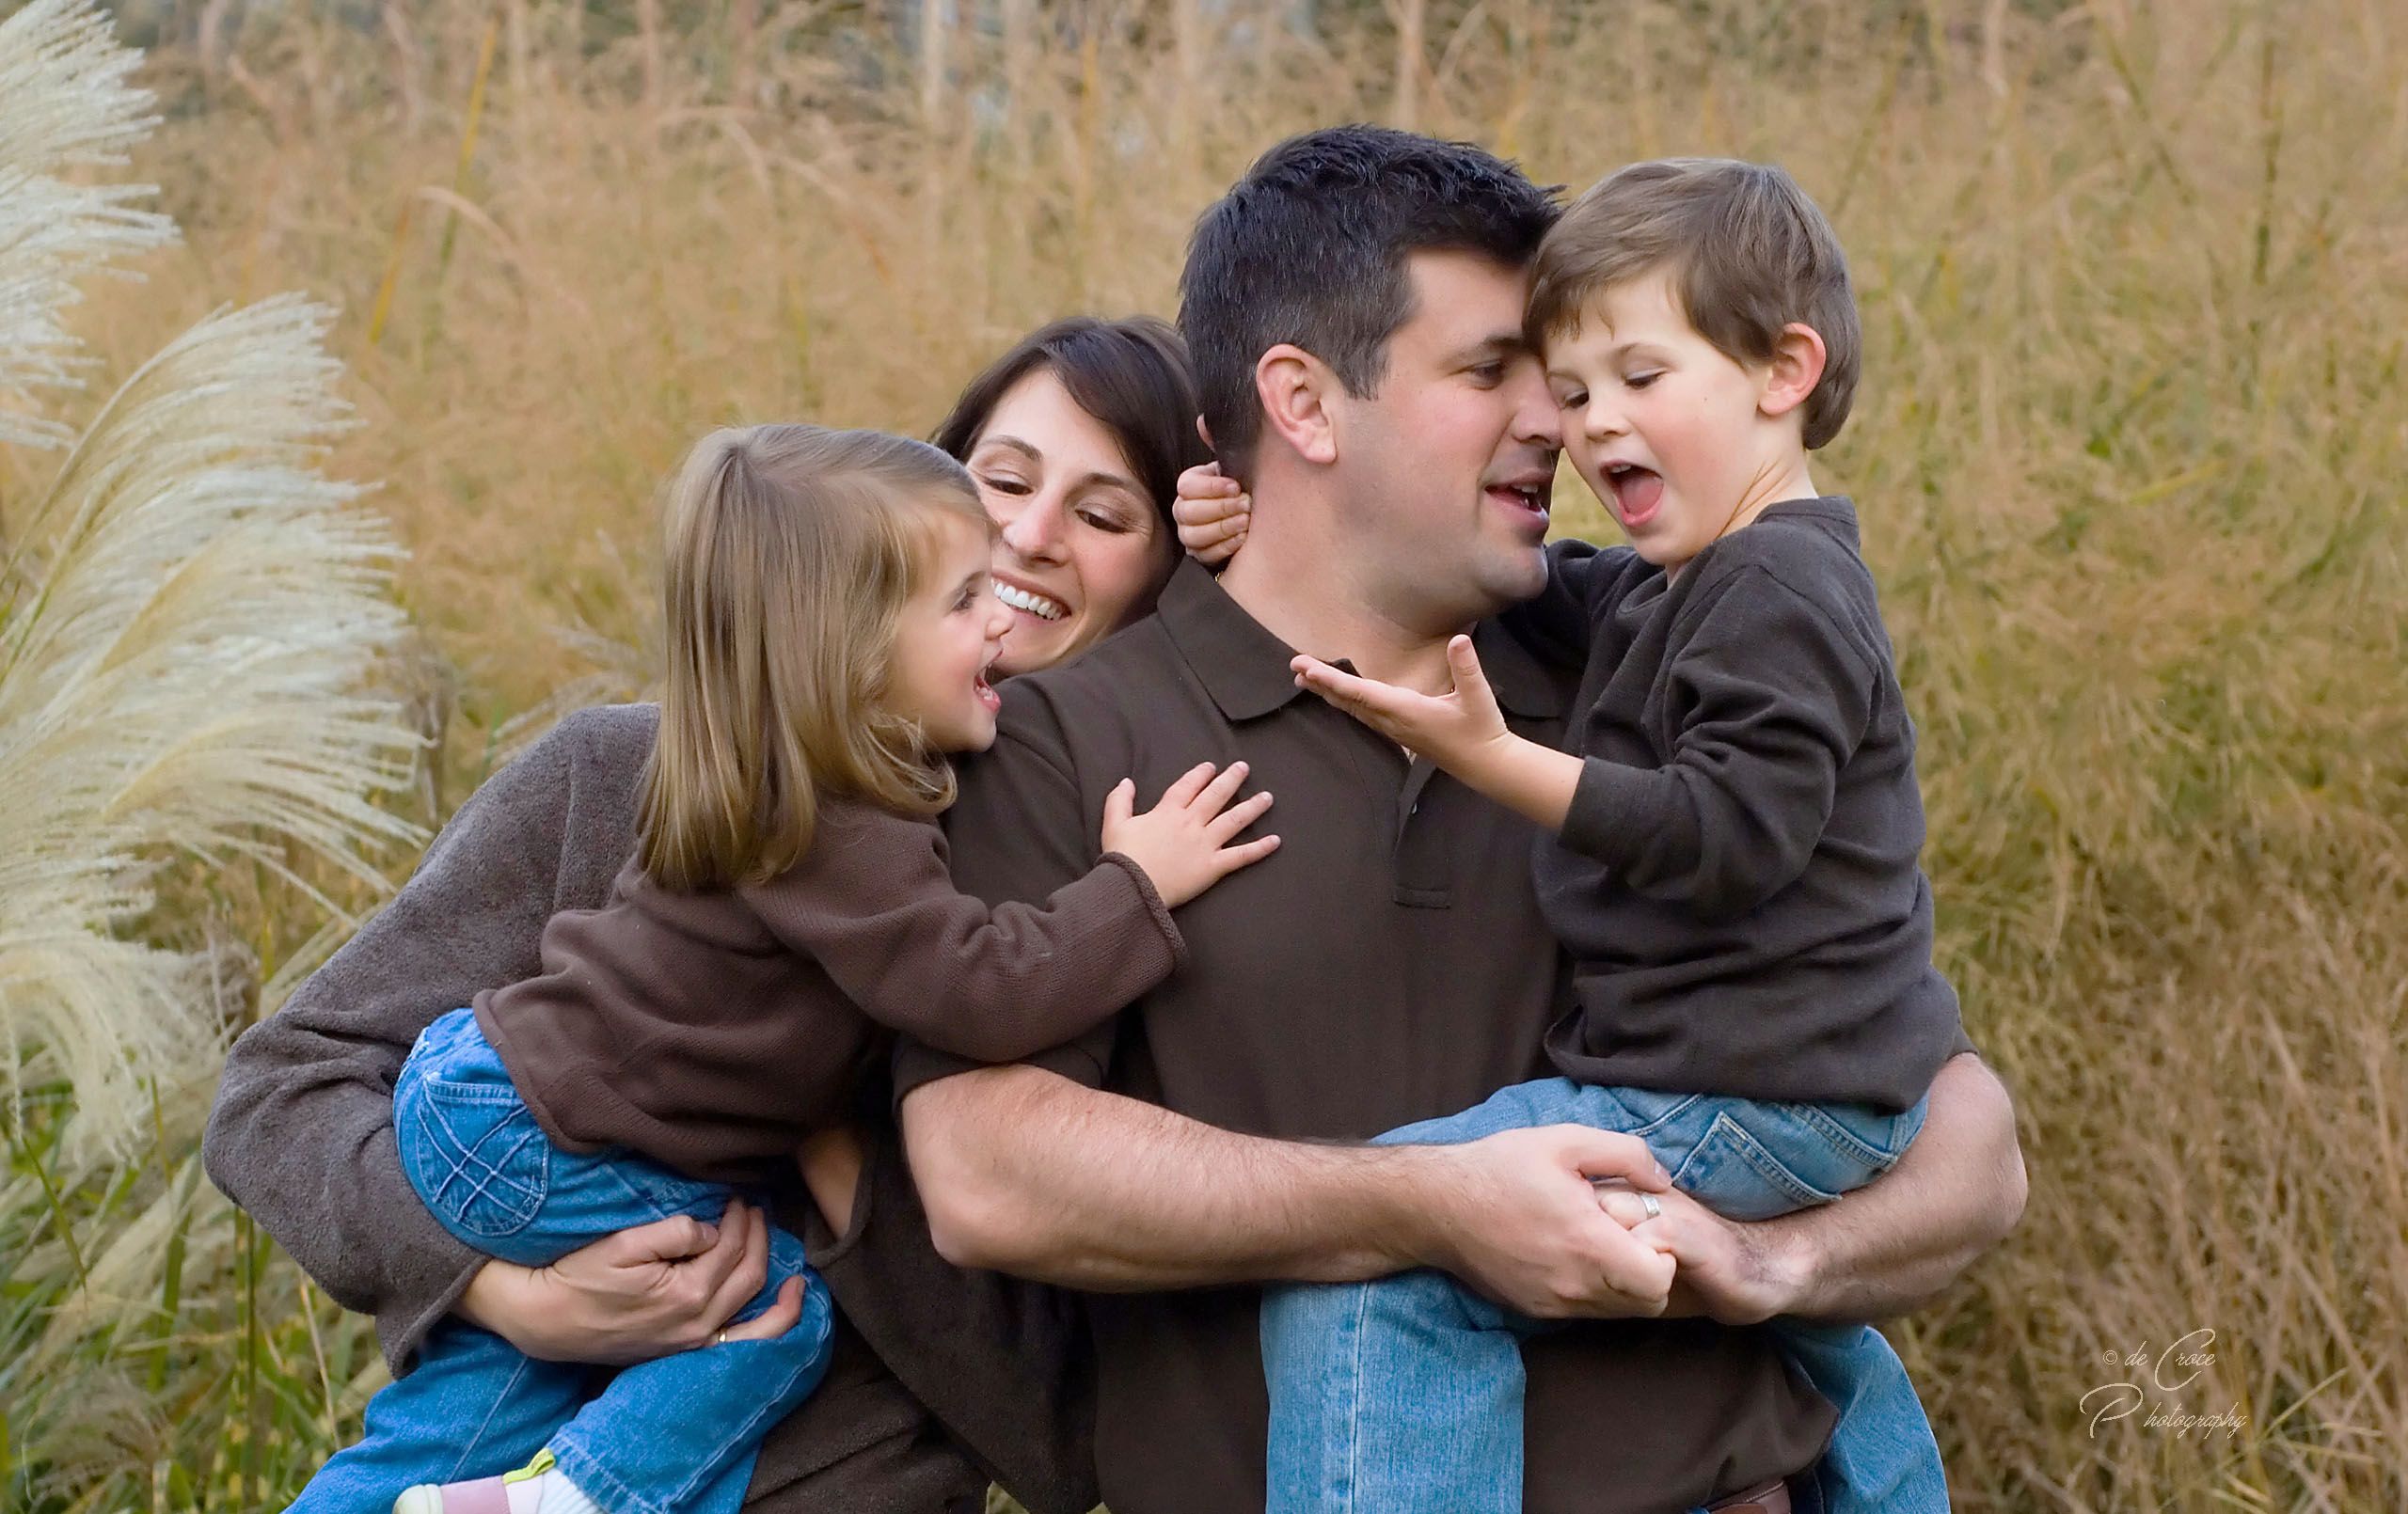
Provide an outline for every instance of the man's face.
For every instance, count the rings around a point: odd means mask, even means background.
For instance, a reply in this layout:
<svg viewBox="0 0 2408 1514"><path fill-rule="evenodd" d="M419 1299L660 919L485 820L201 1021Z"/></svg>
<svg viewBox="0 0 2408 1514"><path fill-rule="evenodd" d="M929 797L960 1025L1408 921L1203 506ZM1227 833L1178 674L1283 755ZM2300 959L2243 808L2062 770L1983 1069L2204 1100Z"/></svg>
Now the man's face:
<svg viewBox="0 0 2408 1514"><path fill-rule="evenodd" d="M1336 396L1339 470L1350 534L1349 559L1365 591L1402 624L1435 635L1449 632L1539 592L1545 578L1542 553L1560 433L1560 415L1537 360L1521 335L1528 270L1465 252L1432 251L1412 254L1407 264L1415 312L1389 339L1385 377L1369 397Z"/></svg>

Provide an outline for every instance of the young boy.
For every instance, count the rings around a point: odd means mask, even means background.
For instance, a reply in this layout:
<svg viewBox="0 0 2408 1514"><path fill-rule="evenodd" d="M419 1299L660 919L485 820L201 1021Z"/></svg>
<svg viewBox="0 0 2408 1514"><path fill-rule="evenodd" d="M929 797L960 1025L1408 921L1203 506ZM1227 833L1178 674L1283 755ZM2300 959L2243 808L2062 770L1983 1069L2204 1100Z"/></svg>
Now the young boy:
<svg viewBox="0 0 2408 1514"><path fill-rule="evenodd" d="M1931 963L1932 901L1916 859L1925 834L1909 722L1849 501L1817 493L1807 457L1839 432L1856 383L1861 333L1842 251L1819 211L1782 169L1718 159L1633 165L1594 186L1568 211L1539 250L1529 309L1576 467L1632 539L1629 549L1553 544L1545 591L1507 617L1526 639L1586 667L1563 752L1510 734L1465 636L1450 644L1453 692L1434 698L1296 657L1298 682L1555 834L1535 860L1541 903L1573 959L1575 1007L1547 1036L1558 1077L1508 1089L1465 1113L1389 1132L1381 1142L1456 1143L1509 1128L1568 1122L1640 1134L1683 1190L1722 1215L1751 1221L1832 1200L1892 1167L1922 1125L1927 1086L1957 1043L1957 1001ZM1365 1284L1290 1287L1266 1298L1261 1333L1272 1403L1270 1510L1512 1511L1521 1505L1521 1320L1434 1271ZM1783 1345L1842 1416L1816 1478L1833 1514L1944 1510L1948 1500L1934 1438L1898 1358L1872 1329L1781 1320ZM1208 558L1234 550L1246 524L1233 484L1198 482L1181 507L1182 539ZM1778 1483L1734 1506L1788 1508Z"/></svg>

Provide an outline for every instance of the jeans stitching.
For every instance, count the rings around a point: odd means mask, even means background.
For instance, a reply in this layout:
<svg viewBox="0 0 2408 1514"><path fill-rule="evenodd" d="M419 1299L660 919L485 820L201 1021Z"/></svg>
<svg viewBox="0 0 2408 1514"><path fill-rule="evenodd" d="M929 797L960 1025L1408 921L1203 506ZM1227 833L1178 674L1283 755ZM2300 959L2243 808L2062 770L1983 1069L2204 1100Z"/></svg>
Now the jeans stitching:
<svg viewBox="0 0 2408 1514"><path fill-rule="evenodd" d="M1347 1427L1346 1458L1339 1490L1339 1514L1353 1514L1356 1491L1360 1481L1359 1463L1362 1430L1360 1407L1364 1397L1363 1369L1364 1322L1371 1299L1370 1285L1359 1284L1354 1285L1349 1366L1354 1379L1350 1401L1354 1407Z"/></svg>
<svg viewBox="0 0 2408 1514"><path fill-rule="evenodd" d="M461 1228L490 1238L502 1238L525 1229L538 1216L547 1196L548 1181L539 1186L507 1176L479 1153L481 1148L508 1120L481 1134L474 1143L466 1141L444 1113L438 1101L430 1100L417 1113L434 1145L443 1155L443 1170L424 1196L431 1208L439 1206L457 1220ZM500 1227L487 1227L471 1222L469 1209L478 1200L490 1197L495 1182L505 1183L516 1197L492 1199L513 1223ZM515 1159L540 1131L528 1131L502 1159ZM454 1197L454 1184L465 1180L471 1185L465 1197Z"/></svg>
<svg viewBox="0 0 2408 1514"><path fill-rule="evenodd" d="M1895 1163L1901 1153L1898 1149L1885 1150L1873 1144L1852 1131L1823 1110L1812 1104L1795 1103L1779 1106L1791 1112L1846 1157L1862 1163L1875 1173L1885 1172Z"/></svg>
<svg viewBox="0 0 2408 1514"><path fill-rule="evenodd" d="M1719 1134L1724 1134L1735 1155L1764 1178L1790 1193L1803 1206L1815 1206L1832 1202L1840 1195L1820 1190L1798 1177L1785 1164L1726 1112L1718 1113L1708 1130L1673 1177L1676 1184L1687 1188L1680 1179L1691 1173L1699 1155Z"/></svg>
<svg viewBox="0 0 2408 1514"><path fill-rule="evenodd" d="M502 1407L518 1389L531 1364L522 1356L512 1369L507 1381L489 1402L483 1417L455 1459L448 1474L437 1480L448 1483L460 1480L463 1473L470 1464Z"/></svg>

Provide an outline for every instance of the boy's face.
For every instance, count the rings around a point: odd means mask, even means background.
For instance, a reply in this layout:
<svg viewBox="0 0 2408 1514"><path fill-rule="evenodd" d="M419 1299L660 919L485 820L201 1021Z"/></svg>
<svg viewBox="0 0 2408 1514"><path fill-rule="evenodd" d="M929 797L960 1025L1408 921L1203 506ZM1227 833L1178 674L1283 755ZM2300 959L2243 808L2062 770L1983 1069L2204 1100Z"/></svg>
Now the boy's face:
<svg viewBox="0 0 2408 1514"><path fill-rule="evenodd" d="M1545 354L1549 384L1562 413L1566 449L1578 472L1623 527L1640 557L1675 571L1719 536L1746 523L1780 496L1774 487L1803 459L1795 415L1785 420L1762 413L1770 371L1735 363L1696 331L1682 309L1669 272L1661 271L1607 288L1585 302L1576 330L1549 333Z"/></svg>

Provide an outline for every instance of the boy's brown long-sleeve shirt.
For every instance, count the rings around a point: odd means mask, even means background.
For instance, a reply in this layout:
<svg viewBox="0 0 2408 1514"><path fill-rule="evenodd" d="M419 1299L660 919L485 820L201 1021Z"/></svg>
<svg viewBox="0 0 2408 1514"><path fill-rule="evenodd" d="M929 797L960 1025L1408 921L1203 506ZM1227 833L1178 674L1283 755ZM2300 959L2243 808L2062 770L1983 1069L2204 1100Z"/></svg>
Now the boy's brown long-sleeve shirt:
<svg viewBox="0 0 2408 1514"><path fill-rule="evenodd" d="M540 974L477 994L475 1015L547 1136L568 1150L624 1144L702 1179L739 1182L789 1157L804 1134L848 1119L864 1071L882 1068L893 1031L983 1062L1022 1057L1085 1032L1164 980L1181 961L1180 937L1159 895L1136 864L1114 853L1038 907L1010 903L992 907L954 889L938 827L854 800L824 799L812 846L795 868L764 884L688 893L660 888L631 860L619 873L605 908L559 912L543 930Z"/></svg>

